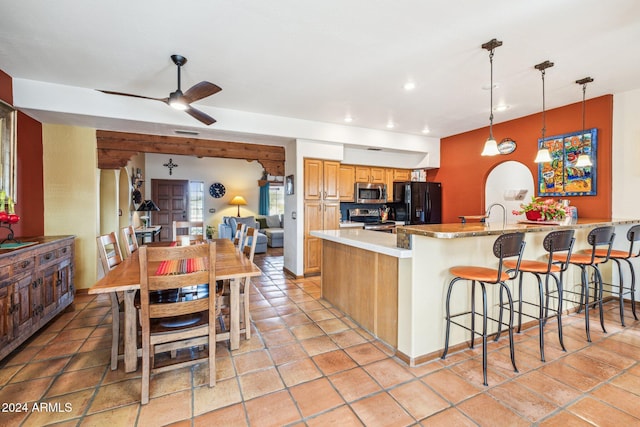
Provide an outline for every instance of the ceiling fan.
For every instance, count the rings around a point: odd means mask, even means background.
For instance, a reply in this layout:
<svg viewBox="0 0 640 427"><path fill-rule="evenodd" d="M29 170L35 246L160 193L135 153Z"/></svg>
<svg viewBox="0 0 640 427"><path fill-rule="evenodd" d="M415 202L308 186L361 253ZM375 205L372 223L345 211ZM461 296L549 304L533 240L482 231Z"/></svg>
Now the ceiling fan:
<svg viewBox="0 0 640 427"><path fill-rule="evenodd" d="M103 90L98 91L109 94L155 100L163 102L177 109L185 112L206 125L210 125L216 122L215 119L203 112L191 106L190 104L199 100L215 94L222 90L219 86L206 81L202 81L189 88L184 94L181 90L181 67L187 62L187 58L180 55L171 55L171 58L177 67L177 90L170 93L168 98L158 98L119 92Z"/></svg>

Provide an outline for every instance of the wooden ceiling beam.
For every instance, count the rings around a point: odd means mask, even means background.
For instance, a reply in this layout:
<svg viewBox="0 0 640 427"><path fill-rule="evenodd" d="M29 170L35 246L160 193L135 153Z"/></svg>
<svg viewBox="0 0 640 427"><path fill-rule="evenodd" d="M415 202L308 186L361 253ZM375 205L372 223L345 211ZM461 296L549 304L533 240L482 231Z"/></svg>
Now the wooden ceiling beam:
<svg viewBox="0 0 640 427"><path fill-rule="evenodd" d="M211 157L253 160L258 161L269 174L279 176L284 175L284 168L285 152L284 147L276 146L203 139L129 133L97 130L98 167L102 169L110 169L124 167L133 155L140 153L170 154L203 157Z"/></svg>

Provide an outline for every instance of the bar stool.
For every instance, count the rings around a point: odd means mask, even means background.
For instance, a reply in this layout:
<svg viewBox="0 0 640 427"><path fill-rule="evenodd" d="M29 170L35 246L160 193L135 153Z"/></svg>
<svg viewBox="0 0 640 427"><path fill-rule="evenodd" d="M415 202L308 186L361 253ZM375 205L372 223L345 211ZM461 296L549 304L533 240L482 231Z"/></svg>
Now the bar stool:
<svg viewBox="0 0 640 427"><path fill-rule="evenodd" d="M569 263L580 268L581 272L581 285L580 300L577 312L580 313L583 306L585 310L585 326L587 341L591 343L590 332L589 309L589 304L598 305L600 312L600 321L603 332L607 333L604 324L603 299L603 283L599 265L608 262L615 235L615 230L613 226L606 226L602 227L598 227L590 231L587 237L587 241L591 248L590 250L585 250L573 253L569 259ZM590 304L589 299L589 282L587 272L589 266L594 274L594 299ZM563 254L554 254L554 261L563 262ZM564 291L570 293L575 294L575 292Z"/></svg>
<svg viewBox="0 0 640 427"><path fill-rule="evenodd" d="M446 300L446 324L445 347L441 358L445 360L448 350L451 323L461 327L471 332L471 339L470 348L473 348L475 335L482 335L483 365L483 384L487 387L487 321L490 320L499 324L503 325L503 306L500 304L499 318L495 319L488 316L486 284L498 284L507 294L509 314L508 328L511 360L515 372L518 372L515 361L513 335L513 302L510 291L504 281L512 280L518 273L523 251L525 246L523 232L504 234L498 237L493 244L493 253L499 260L498 269L475 266L459 266L450 268L450 273L455 276L449 283ZM460 280L471 280L471 311L462 312L457 314L450 314L450 301L453 285ZM475 331L475 295L476 281L481 287L483 304L482 321L482 332ZM511 275L503 270L503 262L505 258L518 257ZM471 327L453 320L455 317L470 315ZM494 340L498 341L500 334L500 328Z"/></svg>
<svg viewBox="0 0 640 427"><path fill-rule="evenodd" d="M628 230L627 235L630 245L628 252L621 250L611 250L608 257L617 264L619 276L619 306L621 325L625 327L624 316L624 295L631 294L631 305L634 318L638 321L635 304L635 271L630 259L640 257L640 248L634 253L634 243L640 240L640 225L635 225ZM622 260L628 264L631 276L631 284L629 288L624 287L622 268ZM596 249L596 257L606 257L606 250L602 249Z"/></svg>
<svg viewBox="0 0 640 427"><path fill-rule="evenodd" d="M553 231L546 235L543 241L543 247L548 253L548 261L528 260L522 260L519 267L518 299L513 301L518 303L518 327L517 332L521 333L522 315L538 320L539 334L539 342L541 361L545 362L544 349L544 326L549 317L557 316L559 341L563 351L566 351L563 341L561 316L562 312L562 300L563 296L562 273L567 269L569 260L575 240L574 235L574 230ZM538 293L539 299L537 304L529 301L523 301L523 279L524 273L531 273L536 277L538 285ZM557 306L554 310L549 304L550 295L549 288L549 277L554 279L557 291ZM540 308L537 316L523 312L523 303ZM515 260L504 260L504 266L510 270L517 267ZM545 276L543 293L542 276ZM548 316L551 309L552 315Z"/></svg>

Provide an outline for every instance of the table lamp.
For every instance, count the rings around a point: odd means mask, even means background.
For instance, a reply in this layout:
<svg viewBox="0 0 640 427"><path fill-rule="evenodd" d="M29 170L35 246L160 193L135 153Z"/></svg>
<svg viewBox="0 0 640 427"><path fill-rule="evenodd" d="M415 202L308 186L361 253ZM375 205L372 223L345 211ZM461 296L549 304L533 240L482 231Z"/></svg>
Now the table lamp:
<svg viewBox="0 0 640 427"><path fill-rule="evenodd" d="M139 211L146 211L147 213L147 217L148 217L146 226L147 228L151 227L151 218L150 211L160 211L160 208L151 200L144 200L136 210Z"/></svg>
<svg viewBox="0 0 640 427"><path fill-rule="evenodd" d="M245 199L241 196L236 196L228 203L231 205L236 205L238 206L237 217L240 217L240 205L247 205L247 203Z"/></svg>

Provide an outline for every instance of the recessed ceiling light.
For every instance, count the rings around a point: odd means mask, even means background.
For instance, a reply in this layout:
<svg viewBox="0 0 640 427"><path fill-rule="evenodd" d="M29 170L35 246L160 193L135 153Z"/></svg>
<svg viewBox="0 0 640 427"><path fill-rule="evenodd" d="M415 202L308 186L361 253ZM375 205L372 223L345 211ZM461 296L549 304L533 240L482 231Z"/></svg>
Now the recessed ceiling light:
<svg viewBox="0 0 640 427"><path fill-rule="evenodd" d="M350 123L354 120L353 119L350 115L347 115L346 117L345 115L344 122L349 123Z"/></svg>
<svg viewBox="0 0 640 427"><path fill-rule="evenodd" d="M409 91L414 90L416 86L415 82L409 81L405 83L403 87L405 89L403 90Z"/></svg>
<svg viewBox="0 0 640 427"><path fill-rule="evenodd" d="M199 133L198 131L186 130L177 129L173 131L177 134L187 135L191 135L194 136L199 135Z"/></svg>
<svg viewBox="0 0 640 427"><path fill-rule="evenodd" d="M391 129L395 127L395 124L391 121L389 121L386 126L389 129Z"/></svg>
<svg viewBox="0 0 640 427"><path fill-rule="evenodd" d="M423 134L427 134L430 133L430 129L428 127L424 127L422 131Z"/></svg>
<svg viewBox="0 0 640 427"><path fill-rule="evenodd" d="M494 107L494 111L499 112L505 111L506 110L510 108L510 105L504 104L499 104L501 105L497 105Z"/></svg>
<svg viewBox="0 0 640 427"><path fill-rule="evenodd" d="M368 147L367 150L372 151L382 151L382 149L377 147Z"/></svg>
<svg viewBox="0 0 640 427"><path fill-rule="evenodd" d="M482 86L483 91L484 90L490 90L491 86L489 83ZM494 83L493 85L493 89L495 89L499 88L499 83Z"/></svg>

